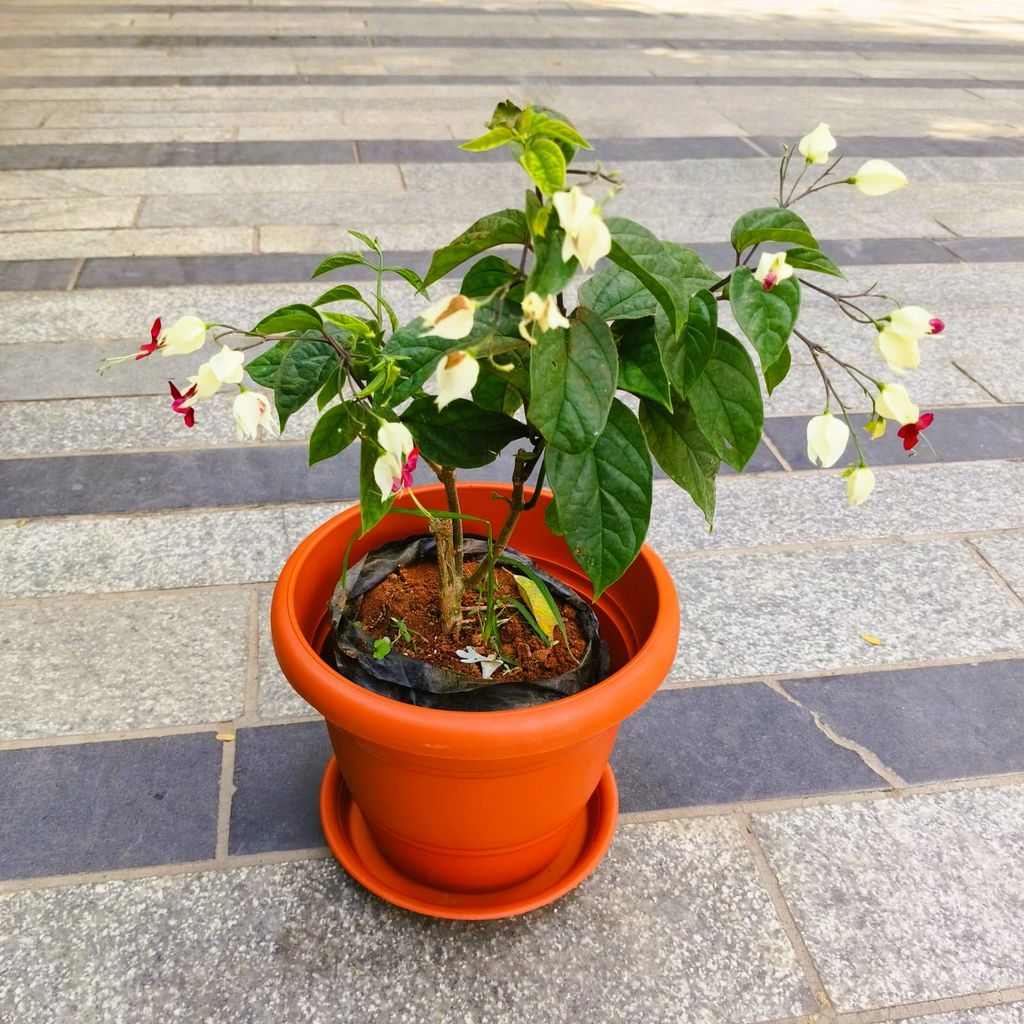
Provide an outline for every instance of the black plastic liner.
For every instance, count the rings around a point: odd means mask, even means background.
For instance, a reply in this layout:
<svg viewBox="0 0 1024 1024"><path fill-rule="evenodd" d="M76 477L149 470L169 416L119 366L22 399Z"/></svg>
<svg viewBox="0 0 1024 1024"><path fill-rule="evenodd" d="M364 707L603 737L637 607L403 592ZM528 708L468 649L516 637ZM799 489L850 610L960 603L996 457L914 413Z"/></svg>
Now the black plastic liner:
<svg viewBox="0 0 1024 1024"><path fill-rule="evenodd" d="M329 605L336 666L348 679L375 693L409 704L446 710L487 711L515 709L547 703L586 689L609 674L609 658L606 644L599 635L598 621L592 607L564 584L538 569L528 557L507 548L502 557L529 567L546 583L556 601L574 608L577 627L587 645L576 669L549 679L533 681L503 681L500 670L490 679L429 664L394 651L381 660L373 657L374 639L358 625L363 596L400 567L436 559L436 545L433 536L422 536L387 544L373 551L349 569L345 584L339 583ZM467 538L462 546L466 558L486 555L487 545L483 539Z"/></svg>

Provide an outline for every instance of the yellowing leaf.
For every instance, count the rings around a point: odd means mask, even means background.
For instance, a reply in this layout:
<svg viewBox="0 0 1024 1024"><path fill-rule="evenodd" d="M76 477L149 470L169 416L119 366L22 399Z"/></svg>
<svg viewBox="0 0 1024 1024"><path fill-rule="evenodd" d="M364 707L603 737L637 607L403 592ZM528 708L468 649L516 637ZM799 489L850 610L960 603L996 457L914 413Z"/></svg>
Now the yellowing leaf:
<svg viewBox="0 0 1024 1024"><path fill-rule="evenodd" d="M548 604L537 585L527 577L521 576L514 576L521 596L531 612L540 628L549 639L553 638L556 622Z"/></svg>
<svg viewBox="0 0 1024 1024"><path fill-rule="evenodd" d="M873 646L877 646L882 645L883 641L878 637L874 635L866 633L859 633L860 637L867 643Z"/></svg>

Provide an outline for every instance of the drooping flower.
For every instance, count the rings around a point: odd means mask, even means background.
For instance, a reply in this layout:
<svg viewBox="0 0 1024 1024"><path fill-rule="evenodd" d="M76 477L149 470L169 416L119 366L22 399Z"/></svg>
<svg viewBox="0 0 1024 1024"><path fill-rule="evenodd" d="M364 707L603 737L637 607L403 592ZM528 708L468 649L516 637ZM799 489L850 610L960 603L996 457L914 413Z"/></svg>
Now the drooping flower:
<svg viewBox="0 0 1024 1024"><path fill-rule="evenodd" d="M270 427L272 420L270 401L265 396L257 392L243 390L234 400L232 410L236 426L236 433L239 440L255 440L259 437L261 429L266 429Z"/></svg>
<svg viewBox="0 0 1024 1024"><path fill-rule="evenodd" d="M568 190L555 193L551 199L559 217L559 222L565 233L562 249L562 259L567 262L575 257L584 271L592 269L601 258L608 255L611 249L611 235L593 198L586 195L577 185Z"/></svg>
<svg viewBox="0 0 1024 1024"><path fill-rule="evenodd" d="M902 385L880 384L880 390L874 401L874 410L880 416L897 421L902 424L912 423L918 420L920 413L918 406L912 402L906 389Z"/></svg>
<svg viewBox="0 0 1024 1024"><path fill-rule="evenodd" d="M862 428L868 433L872 440L876 440L884 436L886 429L886 422L884 417L880 415L872 415Z"/></svg>
<svg viewBox="0 0 1024 1024"><path fill-rule="evenodd" d="M909 335L886 324L877 336L875 343L876 352L886 363L891 370L900 373L916 368L920 362L920 348L917 337Z"/></svg>
<svg viewBox="0 0 1024 1024"><path fill-rule="evenodd" d="M837 419L829 411L811 419L807 425L807 447L808 457L811 462L819 464L824 468L829 468L837 462L845 450L850 436L849 428L845 422Z"/></svg>
<svg viewBox="0 0 1024 1024"><path fill-rule="evenodd" d="M569 321L559 309L555 296L549 295L543 298L537 292L531 292L524 296L521 306L523 317L519 325L520 335L532 345L535 341L529 330L529 324L534 323L543 332L559 328L566 328L570 326Z"/></svg>
<svg viewBox="0 0 1024 1024"><path fill-rule="evenodd" d="M197 350L203 346L209 325L197 317L189 315L178 319L160 338L158 348L164 356L188 354Z"/></svg>
<svg viewBox="0 0 1024 1024"><path fill-rule="evenodd" d="M830 153L835 147L837 143L830 131L829 125L822 121L813 131L801 138L798 144L798 150L805 158L807 164L820 164L826 162Z"/></svg>
<svg viewBox="0 0 1024 1024"><path fill-rule="evenodd" d="M192 428L195 423L195 410L193 406L196 390L195 384L184 392L180 392L173 382L168 381L172 399L171 408L174 413L182 415L186 428Z"/></svg>
<svg viewBox="0 0 1024 1024"><path fill-rule="evenodd" d="M903 448L907 451L912 450L917 444L923 431L933 423L934 415L930 413L925 413L918 418L916 422L904 424L897 432L898 436L903 440Z"/></svg>
<svg viewBox="0 0 1024 1024"><path fill-rule="evenodd" d="M196 385L196 399L206 398L215 394L223 384L239 384L243 378L244 354L223 345L220 351L208 361L200 365L196 376L188 377L189 381Z"/></svg>
<svg viewBox="0 0 1024 1024"><path fill-rule="evenodd" d="M861 504L870 496L874 489L876 481L873 471L864 464L849 468L842 475L846 478L848 505L853 506Z"/></svg>
<svg viewBox="0 0 1024 1024"><path fill-rule="evenodd" d="M449 340L458 340L467 336L472 331L477 304L466 296L459 294L450 294L432 305L420 316L424 323L430 327L424 334L440 337Z"/></svg>
<svg viewBox="0 0 1024 1024"><path fill-rule="evenodd" d="M468 397L476 384L479 374L479 362L466 351L457 351L446 354L438 364L435 378L437 389L436 400L438 409L444 409L448 404L457 399Z"/></svg>
<svg viewBox="0 0 1024 1024"><path fill-rule="evenodd" d="M151 329L151 339L149 343L145 343L141 345L139 351L135 356L136 361L143 359L150 355L158 348L162 322L161 318L157 317L153 322Z"/></svg>
<svg viewBox="0 0 1024 1024"><path fill-rule="evenodd" d="M379 427L377 437L378 443L384 450L375 462L373 471L375 481L384 500L388 500L392 495L411 485L418 458L418 449L410 432L403 424L388 422Z"/></svg>
<svg viewBox="0 0 1024 1024"><path fill-rule="evenodd" d="M873 159L865 162L854 175L848 181L853 184L863 194L870 196L879 196L887 194L904 186L908 183L906 176L897 168L885 160Z"/></svg>
<svg viewBox="0 0 1024 1024"><path fill-rule="evenodd" d="M943 321L935 319L927 310L919 306L901 306L888 315L887 320L892 327L901 332L918 338L941 332L944 327ZM937 322L939 326L939 331L935 330L932 325Z"/></svg>
<svg viewBox="0 0 1024 1024"><path fill-rule="evenodd" d="M761 283L764 291L770 291L777 283L792 276L794 272L793 267L786 262L786 253L784 251L775 253L762 253L756 270L753 275L756 280Z"/></svg>

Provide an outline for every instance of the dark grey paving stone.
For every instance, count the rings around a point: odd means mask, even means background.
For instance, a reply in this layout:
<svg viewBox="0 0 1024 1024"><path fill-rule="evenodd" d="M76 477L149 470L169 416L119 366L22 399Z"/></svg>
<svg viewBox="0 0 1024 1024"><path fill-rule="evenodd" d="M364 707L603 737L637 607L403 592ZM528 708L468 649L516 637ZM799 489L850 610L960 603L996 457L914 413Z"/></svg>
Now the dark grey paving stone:
<svg viewBox="0 0 1024 1024"><path fill-rule="evenodd" d="M612 759L623 811L641 811L880 788L886 785L856 754L829 741L815 726L809 714L759 682L658 692L643 708L623 723Z"/></svg>
<svg viewBox="0 0 1024 1024"><path fill-rule="evenodd" d="M64 290L69 286L79 261L67 259L53 259L51 260L20 260L0 262L0 291L35 290Z"/></svg>
<svg viewBox="0 0 1024 1024"><path fill-rule="evenodd" d="M868 157L883 153L890 157L946 156L973 157L1020 156L1024 151L1024 139L999 137L983 138L949 138L886 136L854 136L843 135L841 151L849 157ZM750 141L771 155L780 154L783 144L792 144L792 138L777 136L753 136Z"/></svg>
<svg viewBox="0 0 1024 1024"><path fill-rule="evenodd" d="M219 779L222 749L211 733L0 751L0 805L3 809L0 833L0 878L26 878L195 861L211 858L215 854Z"/></svg>
<svg viewBox="0 0 1024 1024"><path fill-rule="evenodd" d="M236 735L235 788L230 817L229 850L230 854L248 854L282 850L313 848L324 845L318 806L320 781L332 752L324 723L317 721L239 730Z"/></svg>
<svg viewBox="0 0 1024 1024"><path fill-rule="evenodd" d="M1001 237L983 238L955 238L943 241L942 245L960 259L966 262L1011 262L1024 261L1024 238L1014 237Z"/></svg>
<svg viewBox="0 0 1024 1024"><path fill-rule="evenodd" d="M873 465L892 465L912 461L925 463L1024 458L1024 404L992 407L970 408L945 408L936 413L934 422L923 435L931 445L921 441L911 453L905 452L895 431L890 430L883 439L872 443L865 453ZM811 468L807 456L806 430L807 416L772 417L766 421L765 432L791 466L798 470ZM859 431L866 418L862 415L851 415L851 421Z"/></svg>
<svg viewBox="0 0 1024 1024"><path fill-rule="evenodd" d="M876 238L872 239L853 239L827 240L823 243L834 258L844 264L853 265L941 263L958 263L958 257L936 242L926 238ZM1006 260L1013 260L1019 257L1007 256Z"/></svg>
<svg viewBox="0 0 1024 1024"><path fill-rule="evenodd" d="M971 664L861 674L785 682L783 687L806 707L821 714L836 731L875 752L883 762L909 782L918 783L1024 771L1024 660L1008 660Z"/></svg>
<svg viewBox="0 0 1024 1024"><path fill-rule="evenodd" d="M309 467L306 445L285 445L184 451L164 451L0 460L0 518L24 518L186 508L344 500L358 500L358 450L354 446L333 459ZM485 481L511 478L515 446L510 446L494 464L477 469L460 471L460 479ZM777 459L761 444L750 461L747 472L781 469ZM656 478L665 476L655 465Z"/></svg>

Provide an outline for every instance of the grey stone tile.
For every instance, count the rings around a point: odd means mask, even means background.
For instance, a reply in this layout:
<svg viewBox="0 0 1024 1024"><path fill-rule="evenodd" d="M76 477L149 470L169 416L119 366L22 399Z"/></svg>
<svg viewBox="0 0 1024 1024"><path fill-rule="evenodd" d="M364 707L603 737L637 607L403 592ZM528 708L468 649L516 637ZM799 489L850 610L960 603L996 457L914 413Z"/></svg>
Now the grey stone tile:
<svg viewBox="0 0 1024 1024"><path fill-rule="evenodd" d="M4 828L0 834L0 878L26 878L204 860L213 856L216 842L218 789L222 751L212 733L0 751L0 799L4 807ZM4 1001L6 1014L15 1004L7 992Z"/></svg>
<svg viewBox="0 0 1024 1024"><path fill-rule="evenodd" d="M1024 1003L1016 1003L1008 1005L982 1008L913 1018L915 1024L1024 1024ZM910 1024L910 1017L894 1021L893 1024Z"/></svg>
<svg viewBox="0 0 1024 1024"><path fill-rule="evenodd" d="M1008 238L974 238L952 239L943 241L943 247L950 251L961 260L971 262L1018 262L1024 260L1024 239L1014 237Z"/></svg>
<svg viewBox="0 0 1024 1024"><path fill-rule="evenodd" d="M62 290L68 287L77 268L75 260L54 259L50 260L17 260L0 263L0 291Z"/></svg>
<svg viewBox="0 0 1024 1024"><path fill-rule="evenodd" d="M815 726L810 715L760 683L661 691L622 724L612 760L624 812L777 798L847 790L879 789L886 784L855 754L832 743Z"/></svg>
<svg viewBox="0 0 1024 1024"><path fill-rule="evenodd" d="M130 227L141 202L136 198L80 197L53 199L7 200L0 201L0 227L5 231L37 231Z"/></svg>
<svg viewBox="0 0 1024 1024"><path fill-rule="evenodd" d="M229 854L250 854L293 849L308 849L325 845L319 815L319 782L332 753L325 724L321 721L245 729L236 734L235 772L229 836Z"/></svg>
<svg viewBox="0 0 1024 1024"><path fill-rule="evenodd" d="M687 559L666 559L679 593L683 621L679 654L668 679L678 682L721 678L800 673L939 658L956 658L1024 651L1024 614L958 542L937 541L827 550L757 554L726 554ZM859 637L865 632L884 641L877 647Z"/></svg>
<svg viewBox="0 0 1024 1024"><path fill-rule="evenodd" d="M20 739L65 734L96 733L227 720L242 714L246 670L249 596L244 592L196 591L94 598L60 598L4 605L5 632L0 642L0 739Z"/></svg>
<svg viewBox="0 0 1024 1024"><path fill-rule="evenodd" d="M258 665L259 713L263 718L298 717L316 715L316 709L307 703L291 686L280 671L274 652L270 628L270 614L271 590L263 590L259 598ZM312 530L313 524L308 529L300 528L293 540L295 544ZM320 510L316 517L316 525L328 518L321 506L310 506Z"/></svg>
<svg viewBox="0 0 1024 1024"><path fill-rule="evenodd" d="M755 828L829 993L840 1012L894 1005L1020 985L1024 976L1024 938L1018 925L1024 906L1024 788L1004 787L800 810L755 817Z"/></svg>
<svg viewBox="0 0 1024 1024"><path fill-rule="evenodd" d="M1016 592L1024 600L1024 532L976 539L974 543L985 558Z"/></svg>
<svg viewBox="0 0 1024 1024"><path fill-rule="evenodd" d="M932 534L1004 529L1024 526L1024 509L1017 498L1024 483L1024 463L995 461L987 463L876 469L877 487L867 503L850 509L846 502L845 483L836 472L817 471L765 476L745 474L719 478L715 528L709 534L701 514L686 493L670 482L656 482L654 510L648 540L662 556L706 549L743 548Z"/></svg>
<svg viewBox="0 0 1024 1024"><path fill-rule="evenodd" d="M814 1009L794 957L734 824L728 820L625 826L595 876L562 902L521 919L474 924L425 919L396 910L365 892L328 861L256 866L231 871L12 894L2 898L6 915L21 925L0 935L0 949L11 977L11 1024L34 1024L45 1015L87 1017L122 1011L142 1021L166 1019L168 1014L251 1024L277 1024L300 1010L307 1021L336 1019L340 1009L350 1020L419 1024L427 1021L518 1020L527 1005L532 1020L552 1024L582 1020L717 1023L723 1019L743 1022L796 1016ZM105 942L82 944L78 937L87 929L107 937ZM153 981L154 951L159 951L159 984ZM430 964L431 983L423 978L423 964Z"/></svg>
<svg viewBox="0 0 1024 1024"><path fill-rule="evenodd" d="M72 257L76 258L109 256L118 257L154 255L180 255L247 252L252 248L253 232L250 228L148 229L91 230L3 231L5 225L0 221L0 249L8 259L29 260L45 260Z"/></svg>
<svg viewBox="0 0 1024 1024"><path fill-rule="evenodd" d="M840 734L877 753L881 761L910 783L918 783L1024 771L1020 694L1024 676L1024 660L1001 660L980 663L790 681L783 686L807 708L818 713Z"/></svg>
<svg viewBox="0 0 1024 1024"><path fill-rule="evenodd" d="M1017 351L1000 352L994 345L987 353L969 354L958 359L958 365L977 382L1001 402L1010 403L1024 403L1024 347L1019 346Z"/></svg>

